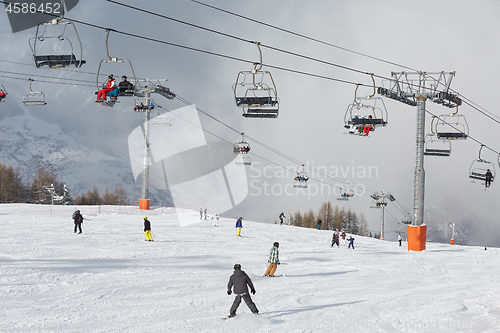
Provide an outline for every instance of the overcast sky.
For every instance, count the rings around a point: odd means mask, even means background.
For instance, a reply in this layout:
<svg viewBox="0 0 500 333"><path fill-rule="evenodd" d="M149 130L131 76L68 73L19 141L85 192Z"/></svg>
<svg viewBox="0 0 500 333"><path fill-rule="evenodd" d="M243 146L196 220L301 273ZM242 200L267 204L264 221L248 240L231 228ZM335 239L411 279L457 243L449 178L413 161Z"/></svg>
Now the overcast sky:
<svg viewBox="0 0 500 333"><path fill-rule="evenodd" d="M411 212L415 152L416 108L388 99L384 99L389 115L389 126L378 129L367 138L347 136L343 127L344 114L354 95L354 85L267 68L273 74L280 100L280 116L276 119L245 119L235 105L231 88L239 71L252 69L250 64L114 33L110 37L110 55L131 60L138 77L166 78L172 91L229 125L300 161L331 170L373 170L371 176L357 172L346 177L351 183L391 192L407 212ZM498 116L495 98L499 68L497 64L499 30L496 17L500 4L496 1L318 1L305 2L293 0L238 2L237 1L206 1L215 6L367 55L423 71L456 71L451 88ZM470 184L468 177L469 167L478 154L479 145L471 140L453 142L452 154L449 158L430 157L425 159L426 177L425 221L429 226L455 221L464 233L477 242L491 243L499 236L498 215L499 184L495 184L486 192L480 184ZM151 0L143 2L128 1L124 3L239 37L358 70L386 77L393 71L406 70L401 67L301 38L216 11L187 0ZM46 121L59 122L64 128L79 123L78 135L91 147L116 154L127 155L127 136L141 121L125 102L113 109L102 110L93 103L95 88L44 83L43 90L53 107L38 116ZM258 52L254 45L135 11L101 0L85 0L69 12L67 17L104 27L257 62ZM77 24L87 65L76 71L37 70L32 66L21 65L33 63L27 41L34 35L35 29L11 34L6 13L0 15L0 30L5 47L0 52L0 60L14 61L21 64L0 63L0 70L94 81L99 61L106 58L104 30ZM230 214L251 216L254 212L266 211L270 223L282 212L317 210L322 202L328 201L364 214L372 230L379 231L380 210L370 209L371 199L366 196L355 197L347 203L337 201L333 195L320 194L302 195L255 195L263 183L249 187L249 197ZM263 63L353 82L372 84L369 76L303 59L263 47ZM459 111L467 117L471 136L500 152L497 133L500 125L468 106L462 106ZM240 141L239 135L205 116L199 115L203 127L230 141ZM386 216L386 238L392 238L402 215L390 202ZM295 164L249 141L254 153L283 166L298 168ZM276 171L274 166L253 155L254 165L246 170L249 180L255 180L261 170ZM20 97L28 87L27 82L3 77L2 82L13 96ZM449 113L449 109L428 101L426 109L435 114ZM169 101L159 98L156 102L171 110L185 105L176 100ZM275 177L268 182L284 186L293 180L289 178ZM484 149L482 157L498 164L496 154ZM371 95L370 88L360 87L357 95ZM336 180L324 179L327 183L336 184ZM427 133L431 117L427 114ZM15 114L21 107L7 111ZM206 134L207 140L219 140Z"/></svg>

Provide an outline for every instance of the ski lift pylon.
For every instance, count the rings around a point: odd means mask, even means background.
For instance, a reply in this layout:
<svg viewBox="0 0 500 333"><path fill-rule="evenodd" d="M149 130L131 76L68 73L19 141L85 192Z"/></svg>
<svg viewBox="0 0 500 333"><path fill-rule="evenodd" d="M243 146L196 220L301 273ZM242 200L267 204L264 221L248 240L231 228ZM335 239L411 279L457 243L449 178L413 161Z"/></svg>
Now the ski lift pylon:
<svg viewBox="0 0 500 333"><path fill-rule="evenodd" d="M258 48L260 56L260 62L254 64L254 68L249 71L240 71L237 76L236 82L233 86L233 90L236 104L236 106L243 108L243 116L247 118L277 118L279 110L279 104L276 86L273 77L269 71L262 71L262 52L260 46L260 42L254 42Z"/></svg>
<svg viewBox="0 0 500 333"><path fill-rule="evenodd" d="M38 24L36 30L35 37L30 38L28 42L32 51L34 61L36 68L63 68L73 66L78 68L87 62L83 58L83 50L80 38L76 29L75 24L71 21L64 19L64 1L61 0L61 16L48 22L43 22ZM69 36L70 33L68 27L73 28L74 34L74 39L78 42L74 46ZM60 51L64 43L66 50Z"/></svg>
<svg viewBox="0 0 500 333"><path fill-rule="evenodd" d="M23 98L23 104L30 106L37 105L45 105L47 104L45 100L45 94L42 92L37 92L32 90L32 82L34 82L34 80L30 78L29 80L30 84L30 90Z"/></svg>

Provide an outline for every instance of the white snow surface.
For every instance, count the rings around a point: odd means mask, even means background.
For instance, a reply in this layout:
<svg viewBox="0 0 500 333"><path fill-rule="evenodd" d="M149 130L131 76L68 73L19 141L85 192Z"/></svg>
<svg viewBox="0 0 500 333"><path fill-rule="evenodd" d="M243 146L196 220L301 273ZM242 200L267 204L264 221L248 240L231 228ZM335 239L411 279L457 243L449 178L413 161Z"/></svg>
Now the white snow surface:
<svg viewBox="0 0 500 333"><path fill-rule="evenodd" d="M427 243L427 250L420 252L407 251L405 242L401 248L395 243L355 235L355 249L330 247L332 232L247 221L243 221L242 237L236 237L235 218L221 218L219 227L213 227L210 220L199 222L199 212L186 210L181 212L184 218L191 218L194 223L181 228L174 208L158 208L141 212L137 207L95 206L72 207L19 204L2 204L0 208L0 268L0 332L500 332L500 270L498 249L433 243ZM235 263L240 263L253 282L257 293L252 297L260 312L258 316L253 315L243 301L235 318L224 320L234 299L226 294L227 284ZM288 265L279 265L277 273L284 277L264 278L270 248L275 241L280 242L280 261ZM73 233L72 211L80 209L85 218L82 235ZM151 221L154 242L146 242L143 231L143 216Z"/></svg>

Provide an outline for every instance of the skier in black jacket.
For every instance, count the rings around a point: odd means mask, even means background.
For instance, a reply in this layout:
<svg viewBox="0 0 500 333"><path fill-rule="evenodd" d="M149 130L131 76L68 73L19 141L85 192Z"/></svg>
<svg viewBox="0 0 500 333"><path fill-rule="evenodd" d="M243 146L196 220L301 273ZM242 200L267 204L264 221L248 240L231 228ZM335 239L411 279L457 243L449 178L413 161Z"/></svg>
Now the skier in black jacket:
<svg viewBox="0 0 500 333"><path fill-rule="evenodd" d="M148 217L144 217L144 229L146 240L147 241L153 241L153 239L151 233L151 226L150 221L146 218Z"/></svg>
<svg viewBox="0 0 500 333"><path fill-rule="evenodd" d="M256 306L253 302L249 294L247 285L249 286L252 294L255 295L255 290L253 284L251 280L245 272L241 270L241 264L234 264L234 274L230 278L228 283L227 292L228 296L232 294L232 287L236 296L232 306L231 305L230 313L229 317L233 317L236 315L236 311L239 306L241 302L241 298L243 298L253 314L258 314L258 310Z"/></svg>
<svg viewBox="0 0 500 333"><path fill-rule="evenodd" d="M82 215L81 215L79 210L77 210L75 215L74 222L75 226L74 229L74 233L78 232L77 231L77 227L79 230L79 234L83 233L82 232L81 224L83 223L83 219L84 219Z"/></svg>

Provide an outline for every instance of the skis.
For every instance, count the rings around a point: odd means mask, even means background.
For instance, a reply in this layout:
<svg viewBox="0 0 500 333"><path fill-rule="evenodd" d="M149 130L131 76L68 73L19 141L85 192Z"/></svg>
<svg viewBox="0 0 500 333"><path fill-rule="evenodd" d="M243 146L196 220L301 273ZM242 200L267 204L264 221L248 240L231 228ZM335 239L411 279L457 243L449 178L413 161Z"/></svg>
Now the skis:
<svg viewBox="0 0 500 333"><path fill-rule="evenodd" d="M263 277L267 277L271 278L276 277L283 277L286 275L279 274L281 275L276 275L268 276L264 275Z"/></svg>

